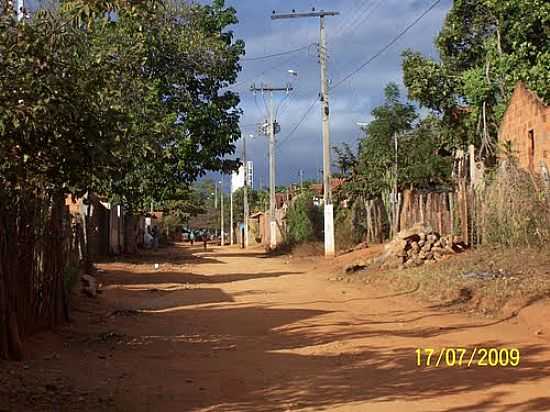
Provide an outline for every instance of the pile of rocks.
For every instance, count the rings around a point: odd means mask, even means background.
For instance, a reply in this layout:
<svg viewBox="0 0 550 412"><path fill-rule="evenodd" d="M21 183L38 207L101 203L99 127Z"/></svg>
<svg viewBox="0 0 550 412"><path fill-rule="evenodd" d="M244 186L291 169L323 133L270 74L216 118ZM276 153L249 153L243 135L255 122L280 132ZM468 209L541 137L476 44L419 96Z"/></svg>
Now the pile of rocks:
<svg viewBox="0 0 550 412"><path fill-rule="evenodd" d="M429 225L421 223L413 226L412 228L401 231L396 238L385 246L384 254L380 260L382 269L415 267L427 263L431 263L442 260L446 256L460 252L464 250L464 244L457 238L451 235L443 236L433 231Z"/></svg>

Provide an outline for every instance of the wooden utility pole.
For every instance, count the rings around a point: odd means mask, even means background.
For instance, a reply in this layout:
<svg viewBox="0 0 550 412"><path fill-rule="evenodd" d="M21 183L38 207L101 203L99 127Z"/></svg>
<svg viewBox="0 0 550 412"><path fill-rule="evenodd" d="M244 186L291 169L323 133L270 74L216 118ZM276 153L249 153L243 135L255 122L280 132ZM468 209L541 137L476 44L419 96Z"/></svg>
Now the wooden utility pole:
<svg viewBox="0 0 550 412"><path fill-rule="evenodd" d="M320 40L319 51L321 71L321 90L322 124L323 146L323 184L324 216L325 256L335 256L334 231L334 224L331 183L330 139L329 116L329 96L327 58L327 48L325 22L325 16L337 16L340 13L333 11L322 11L316 12L314 8L311 12L305 12L285 14L272 13L271 19L283 19L313 17L319 17L320 21Z"/></svg>
<svg viewBox="0 0 550 412"><path fill-rule="evenodd" d="M273 87L265 85L258 87L254 84L249 88L253 92L269 92L270 96L268 134L269 132L269 178L270 200L270 248L276 248L276 241L277 225L275 215L276 206L275 201L275 175L276 171L275 154L275 133L276 135L274 113L273 92L282 91L287 93L294 89L289 85L282 87Z"/></svg>

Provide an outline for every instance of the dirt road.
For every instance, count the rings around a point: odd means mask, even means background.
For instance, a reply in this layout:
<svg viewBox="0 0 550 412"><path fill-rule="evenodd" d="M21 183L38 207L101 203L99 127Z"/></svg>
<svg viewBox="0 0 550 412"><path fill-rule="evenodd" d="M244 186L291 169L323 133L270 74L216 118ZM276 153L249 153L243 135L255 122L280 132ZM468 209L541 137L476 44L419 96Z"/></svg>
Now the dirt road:
<svg viewBox="0 0 550 412"><path fill-rule="evenodd" d="M501 321L451 313L445 308L430 308L415 302L414 293L397 295L362 284L331 281L336 265L322 259L288 261L285 257L267 258L258 250L246 253L236 248L214 248L204 253L197 247L178 246L140 260L119 262L100 265L104 291L97 300L83 299L77 304L76 321L56 334L39 335L27 345L30 357L23 369L8 366L25 383L25 373L44 373L38 385L52 379L58 385L45 390L53 393L59 410L166 411L241 411L245 412L290 411L550 411L550 351L548 334L539 332L549 312L543 302L528 308L512 319ZM417 367L416 348L454 348L518 348L522 354L519 367ZM35 403L19 399L21 409L39 407L46 397L35 394ZM13 394L10 403L6 410L17 410Z"/></svg>

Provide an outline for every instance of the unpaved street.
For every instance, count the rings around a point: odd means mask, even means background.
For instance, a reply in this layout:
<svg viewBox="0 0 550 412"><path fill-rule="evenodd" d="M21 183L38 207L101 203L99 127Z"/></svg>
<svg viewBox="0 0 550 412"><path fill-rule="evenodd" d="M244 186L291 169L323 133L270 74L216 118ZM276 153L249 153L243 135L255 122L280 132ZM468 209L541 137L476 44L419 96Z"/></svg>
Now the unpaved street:
<svg viewBox="0 0 550 412"><path fill-rule="evenodd" d="M525 309L516 317L503 321L451 313L448 308L430 308L414 301L414 292L398 295L363 284L332 281L339 264L322 258L308 259L266 258L258 248L247 253L237 248L214 248L205 253L199 248L179 245L145 258L99 265L104 292L96 300L82 298L74 315L77 320L56 334L39 335L30 343L28 369L65 378L73 391L86 389L80 398L58 400L59 410L168 411L400 411L550 411L550 353L548 335L535 332L544 325L548 311L543 301ZM476 347L515 347L521 351L520 367L417 367L415 348L463 347L470 349Z"/></svg>

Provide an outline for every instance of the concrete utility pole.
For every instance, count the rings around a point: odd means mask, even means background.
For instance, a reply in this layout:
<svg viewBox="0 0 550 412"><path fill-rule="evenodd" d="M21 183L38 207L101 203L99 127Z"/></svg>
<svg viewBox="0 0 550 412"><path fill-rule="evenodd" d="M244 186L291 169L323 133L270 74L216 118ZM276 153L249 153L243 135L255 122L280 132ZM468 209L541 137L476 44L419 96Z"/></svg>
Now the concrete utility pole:
<svg viewBox="0 0 550 412"><path fill-rule="evenodd" d="M220 218L221 222L220 225L221 230L220 235L220 245L224 247L224 216L223 195L223 177L222 175L222 180L219 181L220 187Z"/></svg>
<svg viewBox="0 0 550 412"><path fill-rule="evenodd" d="M269 119L268 131L269 135L269 175L270 197L270 248L276 248L276 241L277 225L275 215L276 206L275 201L275 174L276 170L275 157L275 124L274 113L273 92L282 91L287 93L294 89L289 85L282 87L271 87L264 84L257 88L254 83L250 89L253 92L261 91L262 93L266 92L270 92Z"/></svg>
<svg viewBox="0 0 550 412"><path fill-rule="evenodd" d="M248 193L247 189L248 183L248 168L246 154L246 137L247 136L243 135L243 160L245 176L244 180L243 195L243 219L244 229L243 244L244 248L248 248L249 243L248 234L248 220L249 214ZM252 138L254 135L248 135Z"/></svg>
<svg viewBox="0 0 550 412"><path fill-rule="evenodd" d="M303 176L304 172L303 169L299 169L299 173L300 187L301 191L303 191Z"/></svg>
<svg viewBox="0 0 550 412"><path fill-rule="evenodd" d="M218 192L217 187L218 183L216 181L215 185L214 200L214 207L216 210L218 206L217 205L218 201L217 203L217 190Z"/></svg>
<svg viewBox="0 0 550 412"><path fill-rule="evenodd" d="M231 183L230 192L230 228L229 232L230 240L230 244L232 247L233 243L233 190L232 185Z"/></svg>
<svg viewBox="0 0 550 412"><path fill-rule="evenodd" d="M335 256L334 231L334 223L331 184L330 137L329 118L328 80L327 57L327 49L325 23L325 16L335 16L340 13L333 11L322 11L317 12L313 8L311 12L307 12L284 14L278 14L273 12L271 19L282 19L312 17L320 17L320 55L321 77L322 128L323 142L323 167L324 171L323 175L324 225L325 249L325 256Z"/></svg>
<svg viewBox="0 0 550 412"><path fill-rule="evenodd" d="M398 217L399 213L398 190L398 134L394 132L394 137L395 159L395 167L394 174L395 172L394 193L393 199L394 205L394 236L397 234L398 230L399 221Z"/></svg>

